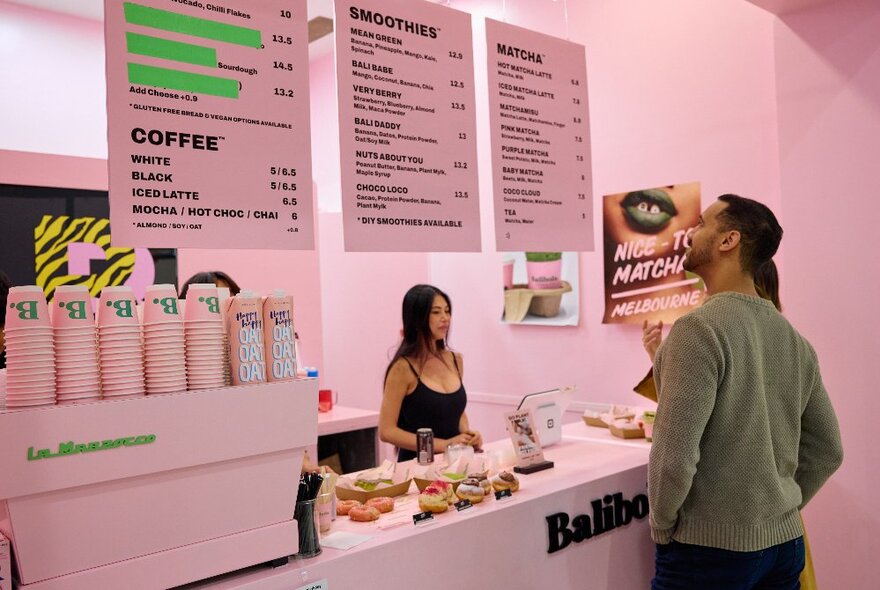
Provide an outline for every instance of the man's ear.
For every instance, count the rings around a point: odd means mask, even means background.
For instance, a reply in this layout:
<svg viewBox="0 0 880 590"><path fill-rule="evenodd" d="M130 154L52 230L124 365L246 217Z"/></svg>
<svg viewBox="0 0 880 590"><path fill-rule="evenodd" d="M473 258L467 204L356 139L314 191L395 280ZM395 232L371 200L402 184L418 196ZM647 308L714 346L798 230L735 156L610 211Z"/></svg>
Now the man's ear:
<svg viewBox="0 0 880 590"><path fill-rule="evenodd" d="M729 251L734 249L740 244L741 236L740 232L736 230L731 230L726 232L719 245L719 251Z"/></svg>

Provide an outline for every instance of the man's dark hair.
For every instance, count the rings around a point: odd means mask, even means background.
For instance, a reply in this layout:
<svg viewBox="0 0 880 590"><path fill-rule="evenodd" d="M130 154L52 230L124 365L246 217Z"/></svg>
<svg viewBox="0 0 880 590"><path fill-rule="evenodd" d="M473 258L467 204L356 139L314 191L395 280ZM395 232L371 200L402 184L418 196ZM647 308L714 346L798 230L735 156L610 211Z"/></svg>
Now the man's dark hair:
<svg viewBox="0 0 880 590"><path fill-rule="evenodd" d="M12 284L7 275L2 271L0 271L0 330L5 326L6 308L9 290Z"/></svg>
<svg viewBox="0 0 880 590"><path fill-rule="evenodd" d="M758 268L771 259L775 255L782 238L783 231L772 211L765 205L757 201L732 194L724 194L717 199L727 204L726 208L717 215L721 231L737 230L740 234L740 262L743 270L754 276Z"/></svg>

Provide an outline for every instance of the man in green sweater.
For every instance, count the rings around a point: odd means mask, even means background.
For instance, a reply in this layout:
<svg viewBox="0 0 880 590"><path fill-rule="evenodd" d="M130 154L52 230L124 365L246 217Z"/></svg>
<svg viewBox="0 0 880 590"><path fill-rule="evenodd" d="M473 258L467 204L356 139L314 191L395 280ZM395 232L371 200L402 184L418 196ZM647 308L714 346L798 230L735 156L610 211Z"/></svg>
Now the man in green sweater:
<svg viewBox="0 0 880 590"><path fill-rule="evenodd" d="M842 463L842 449L838 423L821 378L815 350L769 302L757 295L752 273L775 254L783 233L773 213L761 203L734 195L723 195L702 214L699 224L691 233L684 267L703 278L709 295L701 307L678 319L658 351L653 365L659 400L654 428L648 479L652 539L657 543L655 590L686 588L706 589L799 588L798 577L805 561L800 510Z"/></svg>

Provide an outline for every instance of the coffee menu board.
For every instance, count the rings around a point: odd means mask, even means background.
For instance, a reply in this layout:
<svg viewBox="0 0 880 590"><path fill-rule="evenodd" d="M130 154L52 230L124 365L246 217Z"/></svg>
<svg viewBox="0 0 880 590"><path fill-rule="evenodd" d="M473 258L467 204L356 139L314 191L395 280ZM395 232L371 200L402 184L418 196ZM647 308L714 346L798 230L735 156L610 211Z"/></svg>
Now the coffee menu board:
<svg viewBox="0 0 880 590"><path fill-rule="evenodd" d="M585 54L583 46L486 18L487 51L493 174L496 246L499 251L591 251L593 247L593 213L590 162L590 144Z"/></svg>
<svg viewBox="0 0 880 590"><path fill-rule="evenodd" d="M306 0L227 1L222 4L165 0L105 1L111 235L114 246L303 249L314 248L310 139Z"/></svg>
<svg viewBox="0 0 880 590"><path fill-rule="evenodd" d="M336 51L345 250L352 251L480 251L480 244L471 15L429 2L406 0L337 0L336 5Z"/></svg>

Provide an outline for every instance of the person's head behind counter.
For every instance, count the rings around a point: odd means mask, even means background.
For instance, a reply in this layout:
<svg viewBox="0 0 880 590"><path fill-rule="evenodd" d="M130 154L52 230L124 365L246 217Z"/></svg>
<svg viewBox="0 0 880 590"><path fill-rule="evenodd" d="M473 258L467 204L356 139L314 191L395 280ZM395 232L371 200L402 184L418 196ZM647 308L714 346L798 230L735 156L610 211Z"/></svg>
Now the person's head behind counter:
<svg viewBox="0 0 880 590"><path fill-rule="evenodd" d="M227 274L221 271L206 271L197 273L190 277L182 286L179 293L179 298L185 299L190 285L195 284L213 284L218 287L224 287L230 289L230 295L234 296L238 294L241 290L238 284Z"/></svg>

